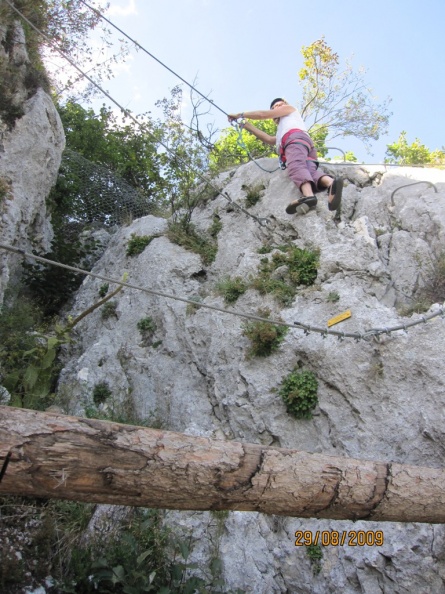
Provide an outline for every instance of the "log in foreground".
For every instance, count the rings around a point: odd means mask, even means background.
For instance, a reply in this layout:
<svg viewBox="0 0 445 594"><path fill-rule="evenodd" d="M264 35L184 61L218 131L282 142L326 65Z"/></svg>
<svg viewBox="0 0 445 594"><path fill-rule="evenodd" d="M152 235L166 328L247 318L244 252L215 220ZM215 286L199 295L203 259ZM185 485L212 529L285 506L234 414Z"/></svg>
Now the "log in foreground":
<svg viewBox="0 0 445 594"><path fill-rule="evenodd" d="M188 510L238 510L299 517L384 521L444 523L445 519L445 470L439 469L336 457L230 441L219 441L170 432L95 420L7 407L0 408L0 466L4 471L0 486L0 494L65 499L87 502Z"/></svg>

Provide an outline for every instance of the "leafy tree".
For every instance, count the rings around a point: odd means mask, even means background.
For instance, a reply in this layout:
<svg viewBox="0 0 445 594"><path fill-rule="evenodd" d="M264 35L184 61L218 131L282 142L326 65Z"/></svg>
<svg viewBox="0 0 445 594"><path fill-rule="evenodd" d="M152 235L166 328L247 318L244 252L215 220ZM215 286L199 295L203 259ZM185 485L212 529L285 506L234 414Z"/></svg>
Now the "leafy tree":
<svg viewBox="0 0 445 594"><path fill-rule="evenodd" d="M301 113L307 124L310 134L315 126L326 129L331 138L351 136L361 139L368 148L371 139L377 140L381 134L386 133L390 113L388 112L389 98L381 104L375 104L371 91L365 84L364 79L365 70L361 68L355 73L348 61L342 69L338 54L332 51L323 38L301 49L305 63L299 72L299 78L302 85L302 101L300 107Z"/></svg>
<svg viewBox="0 0 445 594"><path fill-rule="evenodd" d="M43 69L41 61L41 56L49 70L53 85L61 92L73 92L74 87L82 77L78 71L65 60L63 68L60 68L60 56L53 46L58 48L83 70L88 70L88 75L97 83L112 77L111 67L113 63L124 59L128 51L126 42L119 40L120 46L116 53L105 59L94 57L95 47L89 39L92 30L99 31L103 55L111 45L111 34L97 13L105 11L108 5L97 0L90 0L89 4L98 12L89 9L79 0L15 0L14 5L32 25L23 20L27 49L31 62L35 67L32 77L36 77ZM11 31L19 15L8 5L3 2L0 8L0 19ZM90 83L79 95L86 100L96 90ZM40 35L36 29L42 32L44 36Z"/></svg>
<svg viewBox="0 0 445 594"><path fill-rule="evenodd" d="M166 185L166 190L175 222L180 222L186 232L189 227L192 214L197 205L215 195L215 188L205 180L212 178L208 171L209 163L209 153L207 148L203 145L193 129L185 125L180 115L182 100L182 88L178 85L172 89L170 98L165 98L157 102L156 106L162 108L164 119L159 125L158 130L159 138L168 151L161 151L164 178Z"/></svg>
<svg viewBox="0 0 445 594"><path fill-rule="evenodd" d="M67 149L64 153L58 179L50 197L54 205L53 224L57 227L69 220L73 222L101 222L106 225L113 225L129 218L157 212L168 207L167 196L169 184L165 175L165 158L159 150L156 140L162 133L162 123L155 121L146 115L140 116L140 126L124 117L123 122L108 108L103 106L98 114L70 101L58 107L66 135Z"/></svg>
<svg viewBox="0 0 445 594"><path fill-rule="evenodd" d="M266 145L251 134L244 130L239 131L232 126L223 130L222 134L215 144L209 158L211 167L220 170L230 167L248 162L249 155L253 158L268 157L277 156L274 147ZM274 135L276 131L276 126L272 120L264 120L252 122L258 128L271 135Z"/></svg>
<svg viewBox="0 0 445 594"><path fill-rule="evenodd" d="M343 69L337 56L323 38L301 49L305 63L298 73L302 87L302 100L299 107L319 155L324 158L327 154L326 141L328 134L332 140L339 136L353 136L362 140L369 149L370 139L376 140L386 132L390 114L388 110L389 99L381 104L376 104L369 88L365 86L364 77L365 71L361 68L356 73L348 62ZM253 158L261 156L272 156L274 149L265 145L247 132L243 132L241 138L235 128L226 128L210 154L210 163L214 169L222 169L245 162L249 159L246 149L241 146L241 140ZM272 120L255 121L254 125L271 135L275 135L276 127ZM351 153L346 160L356 160L355 156Z"/></svg>
<svg viewBox="0 0 445 594"><path fill-rule="evenodd" d="M386 153L389 157L384 161L391 163L395 163L401 165L426 165L441 166L445 165L445 147L440 150L430 151L417 137L410 146L406 138L406 131L402 131L397 141L392 144L388 145Z"/></svg>

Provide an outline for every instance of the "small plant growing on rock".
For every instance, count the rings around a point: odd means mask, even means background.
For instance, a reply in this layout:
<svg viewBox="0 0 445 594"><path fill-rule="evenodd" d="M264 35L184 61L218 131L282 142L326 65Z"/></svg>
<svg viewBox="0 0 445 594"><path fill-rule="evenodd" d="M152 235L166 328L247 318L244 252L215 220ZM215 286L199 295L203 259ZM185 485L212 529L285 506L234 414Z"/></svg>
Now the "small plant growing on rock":
<svg viewBox="0 0 445 594"><path fill-rule="evenodd" d="M153 235L149 236L145 235L139 236L133 233L127 245L126 256L133 256L141 254L145 249L151 242L151 241L156 238L160 235Z"/></svg>
<svg viewBox="0 0 445 594"><path fill-rule="evenodd" d="M107 294L109 290L109 284L107 283L103 284L102 284L99 289L99 293L100 297L105 297Z"/></svg>
<svg viewBox="0 0 445 594"><path fill-rule="evenodd" d="M6 178L0 177L0 204L4 199L8 198L12 196L11 191L11 185L9 181Z"/></svg>
<svg viewBox="0 0 445 594"><path fill-rule="evenodd" d="M250 187L243 186L242 189L246 190L246 205L248 208L254 206L261 198L261 193L265 188L264 184L260 183Z"/></svg>
<svg viewBox="0 0 445 594"><path fill-rule="evenodd" d="M137 327L141 335L143 342L143 346L152 346L152 339L155 332L157 328L155 323L151 317L144 317L137 323Z"/></svg>
<svg viewBox="0 0 445 594"><path fill-rule="evenodd" d="M310 371L300 371L295 370L282 381L279 393L285 404L288 412L298 419L312 419L312 411L318 403L318 383L314 374Z"/></svg>
<svg viewBox="0 0 445 594"><path fill-rule="evenodd" d="M226 303L229 304L236 302L239 297L244 294L247 289L247 285L241 277L235 277L232 279L227 277L219 282L216 287L219 294L223 296Z"/></svg>
<svg viewBox="0 0 445 594"><path fill-rule="evenodd" d="M321 545L317 544L312 544L306 547L306 552L311 562L312 568L314 575L317 575L321 570L321 560L323 556Z"/></svg>
<svg viewBox="0 0 445 594"><path fill-rule="evenodd" d="M99 382L94 386L93 391L93 403L97 406L104 403L112 394L112 393L107 382Z"/></svg>
<svg viewBox="0 0 445 594"><path fill-rule="evenodd" d="M329 292L327 299L328 302L335 303L339 301L340 300L340 296L338 292L334 291L333 292Z"/></svg>
<svg viewBox="0 0 445 594"><path fill-rule="evenodd" d="M223 225L219 215L215 214L214 213L212 225L209 227L208 232L211 237L216 238L218 234L222 229Z"/></svg>
<svg viewBox="0 0 445 594"><path fill-rule="evenodd" d="M101 315L103 320L109 319L109 318L113 317L117 318L117 302L115 301L107 301L103 306Z"/></svg>
<svg viewBox="0 0 445 594"><path fill-rule="evenodd" d="M248 354L251 356L265 357L270 355L278 349L288 331L288 327L273 324L266 321L255 321L244 324L243 329L243 333L251 342L251 347ZM264 318L270 317L270 310L259 310L259 315Z"/></svg>
<svg viewBox="0 0 445 594"><path fill-rule="evenodd" d="M204 233L198 230L192 223L184 221L176 221L169 224L167 232L167 236L171 242L181 246L187 250L195 252L201 257L203 264L208 265L212 263L215 259L217 251L216 232L211 226L209 233ZM213 231L214 235L210 235Z"/></svg>
<svg viewBox="0 0 445 594"><path fill-rule="evenodd" d="M257 277L252 280L252 287L256 289L262 294L272 294L283 306L290 306L295 296L297 287L301 285L308 286L313 284L317 276L317 270L319 262L319 256L318 252L299 248L292 244L288 245L278 246L271 256L262 258L260 264ZM262 249L260 253L267 253L266 249Z"/></svg>

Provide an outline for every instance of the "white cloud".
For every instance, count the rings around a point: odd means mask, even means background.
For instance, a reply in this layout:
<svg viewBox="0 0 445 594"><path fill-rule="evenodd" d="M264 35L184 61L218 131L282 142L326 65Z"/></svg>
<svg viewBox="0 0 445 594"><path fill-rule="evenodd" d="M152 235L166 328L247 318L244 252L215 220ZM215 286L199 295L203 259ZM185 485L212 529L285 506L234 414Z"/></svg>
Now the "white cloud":
<svg viewBox="0 0 445 594"><path fill-rule="evenodd" d="M109 16L117 15L122 16L126 16L134 14L137 14L136 0L128 0L128 3L126 7L116 6L110 6L108 13Z"/></svg>

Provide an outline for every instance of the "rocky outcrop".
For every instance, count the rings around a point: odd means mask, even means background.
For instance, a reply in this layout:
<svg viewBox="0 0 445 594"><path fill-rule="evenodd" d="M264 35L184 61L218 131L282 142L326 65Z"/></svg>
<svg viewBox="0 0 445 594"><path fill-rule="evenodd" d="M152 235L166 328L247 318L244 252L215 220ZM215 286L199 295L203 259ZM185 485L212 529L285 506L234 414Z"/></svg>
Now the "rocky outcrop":
<svg viewBox="0 0 445 594"><path fill-rule="evenodd" d="M173 298L125 289L117 297L112 316L104 318L99 309L79 323L77 342L61 374L59 396L70 413L82 414L93 405L94 386L106 382L112 394L103 408L131 401L141 417L156 419L168 430L358 458L442 467L445 442L443 351L445 325L441 317L409 329L357 340L335 338L291 328L276 354L261 358L248 356L249 342L243 332L243 320L235 315L195 307ZM199 256L170 242L164 234L168 222L148 216L117 232L93 271L119 279L128 270L130 283L237 312L256 314L259 308L269 307L272 318L324 327L330 318L348 309L353 314L336 328L362 333L369 328L390 328L422 317L407 312L434 275L436 261L443 255L445 227L445 173L439 170L323 164L326 169L346 177L341 217L334 217L321 194L316 209L303 216L286 216L284 209L297 192L283 171L268 175L251 163L224 177L225 189L235 202L245 206L246 188L263 184L261 201L247 210L257 217L268 217L267 226L232 207L222 195L194 213L194 222L200 229L208 229L216 213L222 222L216 258L211 266L204 266ZM217 546L227 586L257 593L294 592L304 593L445 592L445 531L442 526L367 522L334 522L271 517L233 511L221 520L210 513L168 513L168 520L178 532L192 531L195 542L194 556L199 560L209 560ZM251 288L232 305L226 305L216 289L217 282L228 276L255 277L263 255L257 250L266 245L273 248L287 243L319 251L320 264L315 285L301 289L287 308ZM317 376L319 403L311 420L298 420L290 416L277 392L281 382L295 368L310 370ZM384 531L382 546L324 546L319 571L307 554L307 547L295 547L295 531L318 531ZM102 280L87 278L77 295L73 316L95 302ZM139 256L128 257L125 249L132 234L157 235ZM148 340L138 328L138 322L149 316L154 324ZM441 304L445 297L438 292L436 301ZM273 162L265 159L262 164L269 168Z"/></svg>
<svg viewBox="0 0 445 594"><path fill-rule="evenodd" d="M46 205L46 200L51 188L55 183L65 142L62 124L51 99L41 88L35 92L26 87L26 77L29 59L27 54L23 30L17 22L10 26L0 25L0 55L3 81L2 90L2 111L0 115L0 232L1 242L29 251L34 248L46 250L52 238L52 229ZM3 300L4 292L9 283L19 275L20 263L18 256L0 251L0 304ZM10 76L14 93L6 83L6 76Z"/></svg>
<svg viewBox="0 0 445 594"><path fill-rule="evenodd" d="M16 121L15 127L10 131L3 131L0 141L0 179L3 190L0 202L0 235L3 243L29 251L33 249L47 250L53 235L46 203L49 192L56 180L65 141L62 124L51 99L43 90L39 90L35 95L24 104L25 115ZM18 257L2 251L0 255L0 299L2 300L5 288L18 272L20 261Z"/></svg>

